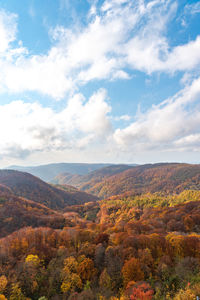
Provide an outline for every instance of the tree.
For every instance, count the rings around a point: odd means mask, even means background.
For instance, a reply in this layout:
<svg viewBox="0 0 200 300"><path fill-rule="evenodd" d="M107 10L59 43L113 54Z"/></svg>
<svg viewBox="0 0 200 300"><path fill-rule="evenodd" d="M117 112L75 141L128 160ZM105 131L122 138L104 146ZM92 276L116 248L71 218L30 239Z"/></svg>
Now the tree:
<svg viewBox="0 0 200 300"><path fill-rule="evenodd" d="M111 279L106 269L104 269L99 278L99 285L101 288L102 289L111 289Z"/></svg>
<svg viewBox="0 0 200 300"><path fill-rule="evenodd" d="M11 294L9 300L24 300L26 299L21 290L21 288L20 288L18 283L12 285Z"/></svg>
<svg viewBox="0 0 200 300"><path fill-rule="evenodd" d="M62 282L61 286L61 290L63 293L74 292L74 291L82 289L83 283L82 285L82 281L80 277L77 273L78 262L77 262L75 258L71 256L71 257L66 258L64 261L64 267L62 271L63 282Z"/></svg>
<svg viewBox="0 0 200 300"><path fill-rule="evenodd" d="M153 296L154 292L150 285L148 283L144 282L141 283L137 284L136 283L133 287L130 297L131 300L151 300Z"/></svg>
<svg viewBox="0 0 200 300"><path fill-rule="evenodd" d="M7 285L8 281L6 277L7 276L2 275L1 277L0 275L0 293L2 293L5 289Z"/></svg>
<svg viewBox="0 0 200 300"><path fill-rule="evenodd" d="M79 275L74 273L72 273L68 275L63 282L61 286L61 289L63 293L66 293L70 291L70 292L74 292L75 290L80 289L78 290L82 289L82 283L81 279Z"/></svg>
<svg viewBox="0 0 200 300"><path fill-rule="evenodd" d="M94 264L93 261L89 258L83 258L83 260L79 263L77 268L77 272L82 280L84 281L88 280L89 282L94 276L97 272L98 271L94 268Z"/></svg>
<svg viewBox="0 0 200 300"><path fill-rule="evenodd" d="M40 262L40 260L38 256L36 255L31 254L27 256L25 260L26 263L28 264L36 267L39 266Z"/></svg>
<svg viewBox="0 0 200 300"><path fill-rule="evenodd" d="M130 260L126 261L122 269L123 278L124 286L125 287L127 286L128 282L133 281L140 281L144 279L144 274L141 269L139 261L135 258L131 258Z"/></svg>

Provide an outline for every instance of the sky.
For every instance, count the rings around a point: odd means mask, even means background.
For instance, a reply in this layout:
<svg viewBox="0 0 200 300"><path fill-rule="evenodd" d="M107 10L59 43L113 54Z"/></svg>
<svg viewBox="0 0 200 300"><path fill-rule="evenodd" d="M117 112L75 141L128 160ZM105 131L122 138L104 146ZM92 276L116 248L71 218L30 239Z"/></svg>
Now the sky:
<svg viewBox="0 0 200 300"><path fill-rule="evenodd" d="M200 1L175 0L92 0L0 0L0 164L1 168L11 165L35 165L59 162L99 162L120 163L179 162L200 163Z"/></svg>

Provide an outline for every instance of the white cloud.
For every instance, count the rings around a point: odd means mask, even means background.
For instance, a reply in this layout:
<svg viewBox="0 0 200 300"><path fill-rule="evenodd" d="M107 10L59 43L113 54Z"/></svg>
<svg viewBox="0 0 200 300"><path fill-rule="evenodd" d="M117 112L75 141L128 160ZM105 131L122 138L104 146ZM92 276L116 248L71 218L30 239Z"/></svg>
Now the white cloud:
<svg viewBox="0 0 200 300"><path fill-rule="evenodd" d="M170 70L168 71L182 71L191 70L195 68L196 66L200 65L200 36L199 36L193 41L191 41L184 45L179 46L175 47L171 53L169 54L168 59L166 62L166 66L163 66L168 69Z"/></svg>
<svg viewBox="0 0 200 300"><path fill-rule="evenodd" d="M135 121L124 129L117 129L114 134L114 139L120 148L126 150L144 151L151 150L157 150L159 149L163 151L174 150L192 149L192 144L200 150L199 135L200 137L200 77L192 82L192 84L184 89L173 97L165 101L158 105L153 105L150 110L143 114L139 114Z"/></svg>
<svg viewBox="0 0 200 300"><path fill-rule="evenodd" d="M0 13L0 55L9 49L9 44L15 40L16 33L17 29L16 23L17 19L17 16L14 14L8 13L3 10L1 10Z"/></svg>
<svg viewBox="0 0 200 300"><path fill-rule="evenodd" d="M130 121L131 120L131 116L127 115L121 115L123 116L115 117L114 120L117 121Z"/></svg>
<svg viewBox="0 0 200 300"><path fill-rule="evenodd" d="M0 126L2 129L0 132L0 154L4 157L8 156L15 157L23 157L35 152L41 151L44 152L59 150L70 149L72 148L77 149L88 146L93 142L96 142L103 137L106 139L107 135L109 135L112 129L107 115L110 111L110 107L106 100L106 92L103 90L99 90L86 101L82 95L78 94L73 97L62 111L56 112L49 108L44 107L37 103L25 103L22 101L14 101L9 104L0 106Z"/></svg>
<svg viewBox="0 0 200 300"><path fill-rule="evenodd" d="M200 13L200 1L199 1L195 3L187 4L185 7L185 12L189 13L190 14L195 14Z"/></svg>
<svg viewBox="0 0 200 300"><path fill-rule="evenodd" d="M114 0L104 2L100 7L92 5L89 14L88 24L84 27L66 28L60 26L50 30L50 36L52 40L52 48L44 55L30 55L28 51L21 46L15 48L12 42L17 42L17 16L4 11L0 11L0 65L1 69L0 82L0 91L20 92L29 91L36 91L50 96L56 99L62 99L67 92L74 92L78 87L91 81L105 79L109 80L130 79L127 69L144 71L149 74L153 72L161 72L190 71L198 67L200 63L200 37L181 45L170 47L167 35L167 26L176 15L177 7L177 2L166 0L161 1L157 0L148 1Z"/></svg>
<svg viewBox="0 0 200 300"><path fill-rule="evenodd" d="M192 134L177 140L175 143L175 145L183 151L199 151L200 147L200 133L195 133L197 134Z"/></svg>

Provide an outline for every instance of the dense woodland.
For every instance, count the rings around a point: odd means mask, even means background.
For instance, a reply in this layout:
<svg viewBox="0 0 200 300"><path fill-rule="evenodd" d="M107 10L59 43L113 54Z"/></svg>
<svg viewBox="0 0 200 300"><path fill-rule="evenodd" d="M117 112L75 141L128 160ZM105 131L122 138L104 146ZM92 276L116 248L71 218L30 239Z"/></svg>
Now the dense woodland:
<svg viewBox="0 0 200 300"><path fill-rule="evenodd" d="M163 299L186 300L195 299L200 293L200 165L172 164L161 164L127 168L120 171L116 166L116 175L109 167L98 170L98 180L87 175L90 180L99 181L102 188L102 182L109 182L105 188L106 192L100 200L69 186L54 186L47 184L32 176L25 176L19 172L9 173L2 171L0 175L0 286L0 300L38 299L109 300L138 300ZM53 193L49 196L51 188L59 193L67 193L63 198L53 198ZM35 195L36 183L40 188ZM71 202L74 196L77 201ZM113 193L114 181L116 186ZM70 195L68 204L67 195ZM54 207L53 200L57 201ZM56 199L65 199L60 202ZM42 190L42 195L37 197Z"/></svg>
<svg viewBox="0 0 200 300"><path fill-rule="evenodd" d="M200 190L200 165L196 165L172 163L171 164L163 163L161 164L151 164L132 167L124 165L119 165L107 167L82 176L76 176L68 174L61 174L54 179L55 183L68 184L76 186L82 190L102 198L107 198L114 195L117 195L128 192L138 194L149 192L153 193L157 192L174 193L179 193L186 189Z"/></svg>

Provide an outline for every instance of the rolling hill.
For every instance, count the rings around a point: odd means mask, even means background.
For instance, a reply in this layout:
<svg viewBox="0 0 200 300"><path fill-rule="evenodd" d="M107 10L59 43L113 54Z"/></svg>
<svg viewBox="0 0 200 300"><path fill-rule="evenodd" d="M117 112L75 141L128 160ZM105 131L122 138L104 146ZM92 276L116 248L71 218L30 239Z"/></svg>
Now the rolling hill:
<svg viewBox="0 0 200 300"><path fill-rule="evenodd" d="M72 174L68 173L62 173L56 176L52 181L53 183L60 184L68 184L79 188L80 186L82 190L88 189L92 187L96 184L100 182L104 179L113 175L120 173L133 167L134 166L124 165L110 165L112 166L107 166L91 172L85 175Z"/></svg>
<svg viewBox="0 0 200 300"><path fill-rule="evenodd" d="M48 184L36 177L28 173L11 170L0 170L0 184L8 188L14 195L26 198L35 202L43 204L48 207L54 209L61 209L68 205L80 204L91 201L95 201L98 199L92 196L85 193L72 193L68 190L61 189L54 186Z"/></svg>
<svg viewBox="0 0 200 300"><path fill-rule="evenodd" d="M139 166L133 167L114 175L109 176L94 184L95 182L93 178L86 184L80 185L80 189L104 199L113 195L116 195L126 193L140 194L148 192L152 193L161 191L165 193L177 193L182 191L188 189L200 190L200 165L183 164L175 163L164 163L160 164L150 164Z"/></svg>
<svg viewBox="0 0 200 300"><path fill-rule="evenodd" d="M11 190L1 185L0 188L0 238L5 236L15 231L28 226L34 227L38 227L42 226L56 229L63 228L66 222L65 217L61 214L39 203L26 199L22 197L15 196L11 191Z"/></svg>

